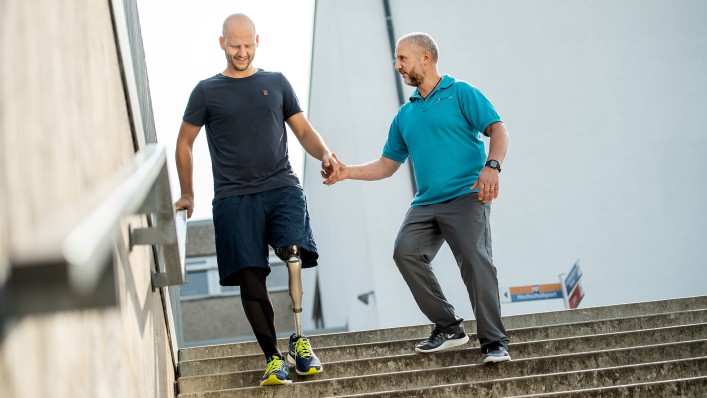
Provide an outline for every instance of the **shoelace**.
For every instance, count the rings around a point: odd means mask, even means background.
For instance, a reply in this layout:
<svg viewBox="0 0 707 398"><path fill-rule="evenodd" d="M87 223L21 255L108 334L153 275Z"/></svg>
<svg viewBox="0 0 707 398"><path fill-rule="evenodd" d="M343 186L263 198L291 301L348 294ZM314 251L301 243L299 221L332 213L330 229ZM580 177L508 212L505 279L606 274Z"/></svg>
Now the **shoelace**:
<svg viewBox="0 0 707 398"><path fill-rule="evenodd" d="M272 373L281 370L282 368L283 361L277 356L273 356L271 361L267 363L266 373Z"/></svg>
<svg viewBox="0 0 707 398"><path fill-rule="evenodd" d="M295 345L295 350L298 355L298 356L305 357L310 357L312 356L311 347L308 342L308 340L304 338L300 338L294 343Z"/></svg>
<svg viewBox="0 0 707 398"><path fill-rule="evenodd" d="M430 340L434 340L439 336L443 334L443 332L439 327L435 327L429 339Z"/></svg>

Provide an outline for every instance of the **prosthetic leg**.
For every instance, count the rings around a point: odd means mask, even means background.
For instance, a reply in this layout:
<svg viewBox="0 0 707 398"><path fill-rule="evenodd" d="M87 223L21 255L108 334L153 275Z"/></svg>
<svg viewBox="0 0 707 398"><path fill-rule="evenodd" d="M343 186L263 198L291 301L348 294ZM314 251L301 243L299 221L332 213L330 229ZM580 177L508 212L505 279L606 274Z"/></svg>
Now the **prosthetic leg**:
<svg viewBox="0 0 707 398"><path fill-rule="evenodd" d="M303 335L301 317L303 292L302 288L301 269L301 264L299 247L295 245L291 245L279 249L277 254L284 262L285 260L288 269L289 283L289 290L292 303L292 310L294 314L295 328L295 333L298 337Z"/></svg>
<svg viewBox="0 0 707 398"><path fill-rule="evenodd" d="M292 310L294 314L295 330L288 342L288 350L287 361L295 365L296 374L303 376L315 374L323 371L323 366L313 351L308 339L303 334L301 317L303 293L302 286L301 271L302 265L300 257L300 248L295 245L290 245L274 250L279 258L286 262L288 269L290 295L292 302Z"/></svg>

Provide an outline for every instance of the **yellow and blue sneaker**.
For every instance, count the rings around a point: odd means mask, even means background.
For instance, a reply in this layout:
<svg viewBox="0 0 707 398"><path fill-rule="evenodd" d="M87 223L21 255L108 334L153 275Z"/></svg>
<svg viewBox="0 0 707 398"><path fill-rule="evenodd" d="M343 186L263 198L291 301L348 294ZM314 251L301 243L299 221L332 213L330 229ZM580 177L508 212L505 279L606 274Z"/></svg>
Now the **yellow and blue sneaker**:
<svg viewBox="0 0 707 398"><path fill-rule="evenodd" d="M261 380L260 386L283 385L291 383L289 367L280 354L275 354L268 358L267 368Z"/></svg>
<svg viewBox="0 0 707 398"><path fill-rule="evenodd" d="M295 370L298 375L311 375L323 372L323 366L317 357L313 352L308 339L303 336L298 336L293 333L290 338L288 344L288 354L287 358L290 363L295 365Z"/></svg>

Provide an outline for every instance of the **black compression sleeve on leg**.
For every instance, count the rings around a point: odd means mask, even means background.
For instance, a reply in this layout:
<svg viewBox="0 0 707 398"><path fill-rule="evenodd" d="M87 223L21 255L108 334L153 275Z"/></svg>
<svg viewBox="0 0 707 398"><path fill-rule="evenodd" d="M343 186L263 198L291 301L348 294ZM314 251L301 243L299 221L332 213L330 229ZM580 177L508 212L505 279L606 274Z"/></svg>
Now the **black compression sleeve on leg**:
<svg viewBox="0 0 707 398"><path fill-rule="evenodd" d="M265 282L268 270L264 268L259 268L249 267L240 271L240 283L241 299L245 314L252 328L259 345L267 358L274 354L279 354L274 323L274 310L267 289Z"/></svg>

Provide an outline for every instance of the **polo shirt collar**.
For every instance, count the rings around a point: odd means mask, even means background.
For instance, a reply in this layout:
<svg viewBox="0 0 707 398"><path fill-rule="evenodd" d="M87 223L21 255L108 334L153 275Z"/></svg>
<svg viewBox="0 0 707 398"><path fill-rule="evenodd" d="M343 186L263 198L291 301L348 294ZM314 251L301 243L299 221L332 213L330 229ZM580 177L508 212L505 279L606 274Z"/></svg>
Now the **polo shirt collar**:
<svg viewBox="0 0 707 398"><path fill-rule="evenodd" d="M448 88L454 84L455 78L445 74L442 77L440 84L430 93L428 97L432 95L435 91ZM421 96L417 87L412 94L409 99L412 103L413 100L425 100Z"/></svg>

